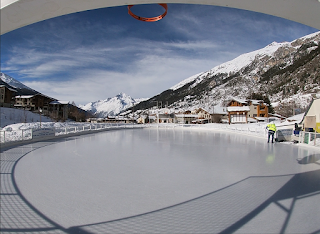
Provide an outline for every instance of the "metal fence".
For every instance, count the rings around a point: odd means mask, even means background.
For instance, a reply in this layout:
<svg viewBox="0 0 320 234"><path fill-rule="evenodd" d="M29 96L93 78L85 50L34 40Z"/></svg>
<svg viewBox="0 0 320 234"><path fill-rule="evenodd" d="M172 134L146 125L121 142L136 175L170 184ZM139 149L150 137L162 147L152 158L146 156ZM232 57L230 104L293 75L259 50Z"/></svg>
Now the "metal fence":
<svg viewBox="0 0 320 234"><path fill-rule="evenodd" d="M245 125L246 126L236 125L219 124L201 125L179 124L148 124L144 125L134 124L109 124L98 123L94 124L73 125L62 127L58 127L54 128L55 136L67 135L95 131L100 131L104 129L117 129L149 127L170 128L183 128L215 130L223 130L241 132L247 134L259 136L266 136L267 132L263 126L255 125L251 126ZM24 129L26 130L8 131L0 131L0 143L4 143L16 141L22 141L29 140L33 139L32 134L33 129ZM302 143L314 146L320 147L320 133L304 132L299 132L299 143Z"/></svg>
<svg viewBox="0 0 320 234"><path fill-rule="evenodd" d="M310 132L300 132L299 135L299 143L302 143L314 146L320 147L320 133Z"/></svg>
<svg viewBox="0 0 320 234"><path fill-rule="evenodd" d="M58 127L54 128L54 135L57 136L74 134L79 133L89 132L102 130L106 129L115 129L122 128L120 129L131 128L139 128L143 127L142 125L130 124L101 124L97 123L99 124L92 124L76 125L72 126L72 125L64 127ZM4 143L18 141L32 140L33 138L32 134L33 130L34 129L23 129L23 130L1 131L0 132L0 143Z"/></svg>

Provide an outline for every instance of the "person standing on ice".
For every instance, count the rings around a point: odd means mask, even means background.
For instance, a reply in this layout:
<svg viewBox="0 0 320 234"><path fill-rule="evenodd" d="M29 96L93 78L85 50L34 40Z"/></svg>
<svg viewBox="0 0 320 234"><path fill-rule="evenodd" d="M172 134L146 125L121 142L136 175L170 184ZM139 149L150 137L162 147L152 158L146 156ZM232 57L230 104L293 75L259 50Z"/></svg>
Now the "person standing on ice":
<svg viewBox="0 0 320 234"><path fill-rule="evenodd" d="M272 138L272 143L274 143L274 135L276 131L276 126L274 122L270 122L267 126L266 128L268 131L268 144L270 141L270 135Z"/></svg>

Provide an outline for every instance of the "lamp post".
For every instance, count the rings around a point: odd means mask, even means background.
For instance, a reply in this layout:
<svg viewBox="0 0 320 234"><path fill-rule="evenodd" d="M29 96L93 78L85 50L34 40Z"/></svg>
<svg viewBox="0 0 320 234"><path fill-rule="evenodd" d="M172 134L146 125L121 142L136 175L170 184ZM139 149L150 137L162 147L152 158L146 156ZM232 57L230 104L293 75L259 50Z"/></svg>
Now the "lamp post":
<svg viewBox="0 0 320 234"><path fill-rule="evenodd" d="M41 116L42 110L43 109L39 108L40 122L40 129L42 127L41 124Z"/></svg>

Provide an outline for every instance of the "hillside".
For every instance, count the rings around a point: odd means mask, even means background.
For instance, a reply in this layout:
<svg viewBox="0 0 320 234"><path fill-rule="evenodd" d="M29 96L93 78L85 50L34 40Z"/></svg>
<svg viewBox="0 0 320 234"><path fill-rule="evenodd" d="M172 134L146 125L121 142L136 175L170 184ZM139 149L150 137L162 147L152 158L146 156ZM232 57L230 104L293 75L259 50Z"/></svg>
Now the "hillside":
<svg viewBox="0 0 320 234"><path fill-rule="evenodd" d="M258 93L269 98L274 103L289 101L293 100L300 105L305 105L312 96L320 96L320 31L298 39L291 42L273 43L259 50L244 54L230 61L215 67L210 70L191 77L183 81L146 101L142 102L135 106L135 110L144 110L152 107L156 105L156 101L160 101L177 110L190 108L203 107L210 105L219 105L223 104L232 97L245 98L254 93ZM301 98L305 97L300 104Z"/></svg>

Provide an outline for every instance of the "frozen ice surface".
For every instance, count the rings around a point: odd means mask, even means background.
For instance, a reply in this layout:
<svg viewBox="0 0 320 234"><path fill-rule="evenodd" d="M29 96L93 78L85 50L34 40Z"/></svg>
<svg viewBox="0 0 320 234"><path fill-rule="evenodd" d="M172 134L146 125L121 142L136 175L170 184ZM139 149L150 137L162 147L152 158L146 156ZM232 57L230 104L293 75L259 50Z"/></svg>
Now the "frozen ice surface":
<svg viewBox="0 0 320 234"><path fill-rule="evenodd" d="M302 158L317 153L311 150L284 144L267 144L265 139L220 132L171 129L145 129L141 130L129 130L113 131L71 138L34 150L21 159L15 168L15 180L20 191L27 200L46 217L65 228L101 223L154 211L181 203L216 191L224 191L215 195L218 202L215 209L208 211L215 213L217 219L225 217L219 211L228 207L230 213L221 223L220 230L237 221L243 214L231 218L232 214L237 214L241 210L249 212L262 203L285 184L292 179L294 174L318 170L319 164L312 164L302 165L297 163L296 158ZM251 200L244 208L236 198L230 203L222 200L228 194L237 197ZM244 188L245 193L237 194L237 186ZM164 217L168 217L164 211L152 214ZM155 222L163 228L165 224L159 222L157 217ZM273 212L272 208L269 213L266 208L267 215ZM249 221L247 231L251 227ZM177 230L185 233L185 229ZM254 194L254 188L259 188ZM181 211L183 215L189 212ZM297 205L303 204L301 200Z"/></svg>

